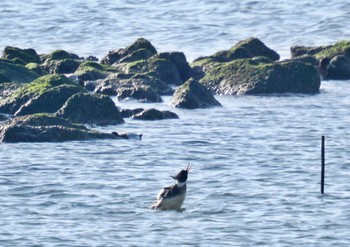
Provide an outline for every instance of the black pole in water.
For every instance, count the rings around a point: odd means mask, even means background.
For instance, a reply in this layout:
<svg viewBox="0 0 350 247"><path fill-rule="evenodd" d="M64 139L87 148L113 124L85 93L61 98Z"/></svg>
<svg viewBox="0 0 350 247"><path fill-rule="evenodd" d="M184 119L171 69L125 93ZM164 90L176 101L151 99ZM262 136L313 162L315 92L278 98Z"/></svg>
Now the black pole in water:
<svg viewBox="0 0 350 247"><path fill-rule="evenodd" d="M325 136L322 136L321 143L321 194L324 194L324 188L325 172Z"/></svg>

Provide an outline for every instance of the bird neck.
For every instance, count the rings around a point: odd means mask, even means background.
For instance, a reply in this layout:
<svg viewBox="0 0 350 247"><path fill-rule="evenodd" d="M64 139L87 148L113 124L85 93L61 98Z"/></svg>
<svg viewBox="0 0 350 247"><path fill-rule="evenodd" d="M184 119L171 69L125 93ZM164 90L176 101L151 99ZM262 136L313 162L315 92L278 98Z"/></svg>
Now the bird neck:
<svg viewBox="0 0 350 247"><path fill-rule="evenodd" d="M186 182L179 182L179 181L176 183L178 187L182 187L186 185Z"/></svg>

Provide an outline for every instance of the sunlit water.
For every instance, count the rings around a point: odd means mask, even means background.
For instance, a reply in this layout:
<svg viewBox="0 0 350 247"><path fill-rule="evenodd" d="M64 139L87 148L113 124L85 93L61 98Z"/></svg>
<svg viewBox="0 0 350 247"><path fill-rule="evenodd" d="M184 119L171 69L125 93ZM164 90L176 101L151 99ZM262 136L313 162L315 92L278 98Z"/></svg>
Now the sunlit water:
<svg viewBox="0 0 350 247"><path fill-rule="evenodd" d="M164 103L142 104L133 101L115 103L122 108L144 107L175 111L181 119L149 122L128 119L124 125L103 127L99 130L143 133L143 141L119 140L55 143L0 144L0 246L9 246L348 246L350 242L350 207L349 161L350 111L349 81L323 81L320 95L310 95L217 97L224 107L201 110L181 110L170 107L171 97L164 97ZM287 1L125 1L33 1L29 2L13 0L0 2L0 46L10 45L35 48L39 52L47 52L60 48L83 55L103 55L110 49L126 46L139 36L149 38L159 51L183 50L190 60L200 55L209 55L219 50L228 48L236 42L250 36L256 36L284 56L289 56L289 47L294 44L322 44L350 38L350 5L341 1L301 1L294 3ZM161 187L173 183L172 176L189 163L193 164L188 183L188 194L181 212L171 211L153 211L148 208ZM322 134L326 136L326 195L320 196L320 142Z"/></svg>

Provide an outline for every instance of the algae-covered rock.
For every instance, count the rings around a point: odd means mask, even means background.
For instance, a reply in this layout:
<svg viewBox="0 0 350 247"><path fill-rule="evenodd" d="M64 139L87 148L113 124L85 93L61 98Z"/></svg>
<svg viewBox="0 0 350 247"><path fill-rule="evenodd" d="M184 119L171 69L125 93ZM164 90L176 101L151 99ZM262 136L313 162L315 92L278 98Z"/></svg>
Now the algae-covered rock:
<svg viewBox="0 0 350 247"><path fill-rule="evenodd" d="M291 47L291 52L292 58L298 58L306 55L313 56L320 61L319 71L322 78L326 79L345 80L350 79L350 41L340 41L333 45L321 46L310 47L304 46L295 46Z"/></svg>
<svg viewBox="0 0 350 247"><path fill-rule="evenodd" d="M76 125L71 123L66 120L47 114L37 114L33 115L30 115L18 117L0 124L0 142L52 142L75 141L99 139L118 139L111 134L91 130L81 125Z"/></svg>
<svg viewBox="0 0 350 247"><path fill-rule="evenodd" d="M183 82L187 81L191 76L192 78L193 73L192 69L187 61L185 54L182 52L163 52L158 55L159 58L168 60L172 62L175 66L177 70L182 82Z"/></svg>
<svg viewBox="0 0 350 247"><path fill-rule="evenodd" d="M120 62L120 60L134 53L134 56L141 56L140 55L141 52L137 52L140 53L136 55L135 54L134 52L138 50L142 50L142 56L146 56L148 57L157 53L157 52L153 45L147 40L143 38L138 38L134 43L129 46L128 47L110 51L101 61L102 64L106 64L111 65L117 62ZM136 61L134 57L132 60ZM144 51L147 50L148 52Z"/></svg>
<svg viewBox="0 0 350 247"><path fill-rule="evenodd" d="M347 80L350 79L350 57L349 57L342 55L338 55L331 59L330 62L327 67L328 67L328 72L326 78L327 79L343 80Z"/></svg>
<svg viewBox="0 0 350 247"><path fill-rule="evenodd" d="M37 63L37 64L41 63L40 57L39 56L34 49L21 49L16 47L6 46L4 50L2 56L3 59L11 60L18 64L25 65L29 63Z"/></svg>
<svg viewBox="0 0 350 247"><path fill-rule="evenodd" d="M211 56L198 58L194 61L193 66L200 65L212 62L229 62L238 59L258 57L265 57L273 61L277 61L280 57L278 53L271 49L266 46L263 42L256 38L250 38L239 42L232 47L228 50L220 51Z"/></svg>
<svg viewBox="0 0 350 247"><path fill-rule="evenodd" d="M132 63L127 63L124 71L126 73L138 74L147 73L151 73L156 77L168 84L171 85L181 85L182 81L179 74L177 69L173 62L167 59L163 59L155 57L153 57L147 60L142 60Z"/></svg>
<svg viewBox="0 0 350 247"><path fill-rule="evenodd" d="M291 54L292 58L295 58L304 55L312 55L319 59L327 57L331 59L338 55L343 55L349 58L350 58L350 41L339 41L333 45L321 46L307 47L309 46L295 46L291 47Z"/></svg>
<svg viewBox="0 0 350 247"><path fill-rule="evenodd" d="M320 79L317 70L311 64L299 62L291 61L276 63L272 63L268 60L264 58L260 59L254 58L256 59L240 59L218 65L209 72L199 82L205 86L213 92L219 94L233 95L242 94L260 94L283 93L296 93L313 94L319 92L320 84Z"/></svg>
<svg viewBox="0 0 350 247"><path fill-rule="evenodd" d="M63 50L56 50L49 54L47 54L42 56L42 59L46 61L51 60L63 60L67 59L76 60L80 60L80 57L77 55L73 53L68 52Z"/></svg>
<svg viewBox="0 0 350 247"><path fill-rule="evenodd" d="M187 81L176 90L173 98L172 103L175 107L182 108L190 109L203 108L207 108L217 106L222 106L214 97L210 91L196 80L192 78Z"/></svg>
<svg viewBox="0 0 350 247"><path fill-rule="evenodd" d="M41 112L55 112L62 106L69 97L78 92L86 92L83 88L73 82L63 75L47 75L41 77L34 81L28 84L25 84L8 97L0 101L0 112L11 114L19 114Z"/></svg>
<svg viewBox="0 0 350 247"><path fill-rule="evenodd" d="M17 90L23 86L23 84L13 82L11 83L0 83L0 100L4 99L8 97Z"/></svg>
<svg viewBox="0 0 350 247"><path fill-rule="evenodd" d="M56 86L52 88L49 88L42 93L34 96L20 107L13 115L20 116L38 113L53 113L57 111L72 95L82 92L82 88L75 85L64 84L62 85Z"/></svg>
<svg viewBox="0 0 350 247"><path fill-rule="evenodd" d="M230 62L239 59L244 59L258 57L263 57L271 62L279 60L280 57L278 53L271 49L266 46L263 42L256 38L250 38L239 42L232 47L228 50L220 51L210 56L197 58L191 65L193 69L195 78L200 79L208 72L209 72L219 64L224 63Z"/></svg>
<svg viewBox="0 0 350 247"><path fill-rule="evenodd" d="M81 61L70 59L64 59L60 60L48 60L43 64L41 66L44 70L51 74L66 74L73 73L77 70L81 63Z"/></svg>
<svg viewBox="0 0 350 247"><path fill-rule="evenodd" d="M86 61L81 64L75 72L75 75L79 76L78 77L80 82L97 80L106 78L109 74L116 73L120 72L117 68L107 65L101 64L91 61Z"/></svg>
<svg viewBox="0 0 350 247"><path fill-rule="evenodd" d="M121 100L127 98L132 98L146 102L161 102L161 95L170 95L173 91L171 87L167 84L161 80L155 77L150 74L115 74L108 77L104 80L95 88L95 92L104 94L117 96L118 100Z"/></svg>
<svg viewBox="0 0 350 247"><path fill-rule="evenodd" d="M142 120L156 120L173 119L177 119L179 118L177 114L170 111L162 111L152 108L151 109L143 110L143 111L132 116L133 119Z"/></svg>
<svg viewBox="0 0 350 247"><path fill-rule="evenodd" d="M149 50L145 49L141 48L143 49L139 49L120 59L118 62L121 63L128 63L137 61L142 60L146 60L150 58L155 54Z"/></svg>
<svg viewBox="0 0 350 247"><path fill-rule="evenodd" d="M111 125L120 124L124 122L124 121L119 110L116 106L111 98L107 96L95 94L90 94L86 93L84 94L80 93L72 96L55 115L75 123L79 123L97 125Z"/></svg>
<svg viewBox="0 0 350 247"><path fill-rule="evenodd" d="M44 62L41 66L44 70L51 74L65 74L74 73L82 62L82 60L78 55L62 50L56 50L52 52L52 53L44 55L41 57Z"/></svg>
<svg viewBox="0 0 350 247"><path fill-rule="evenodd" d="M28 83L38 78L39 76L38 74L22 65L9 61L11 60L0 59L0 83L9 82L24 83Z"/></svg>
<svg viewBox="0 0 350 247"><path fill-rule="evenodd" d="M38 75L41 76L47 75L48 73L47 71L42 68L39 64L35 63L29 63L25 65L26 68L32 71Z"/></svg>
<svg viewBox="0 0 350 247"><path fill-rule="evenodd" d="M128 87L119 87L117 90L117 99L120 100L131 98L135 99L142 102L153 102L151 103L158 102L162 102L161 96L152 87L145 85L134 85L136 86Z"/></svg>

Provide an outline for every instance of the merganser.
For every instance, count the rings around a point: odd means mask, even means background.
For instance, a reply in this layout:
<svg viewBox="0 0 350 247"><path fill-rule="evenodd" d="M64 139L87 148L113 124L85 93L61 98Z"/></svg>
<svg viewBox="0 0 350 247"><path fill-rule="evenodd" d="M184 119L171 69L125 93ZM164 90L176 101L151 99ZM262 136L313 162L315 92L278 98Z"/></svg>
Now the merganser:
<svg viewBox="0 0 350 247"><path fill-rule="evenodd" d="M157 196L157 201L150 207L151 209L170 210L180 210L181 207L184 201L186 196L186 192L187 188L186 183L188 177L188 173L190 170L192 166L188 165L186 169L187 170L182 170L175 176L170 176L174 179L178 181L173 185L166 187L165 187L161 190Z"/></svg>
<svg viewBox="0 0 350 247"><path fill-rule="evenodd" d="M142 140L142 134L128 133L119 134L116 132L112 132L113 135L117 137L125 139L129 139Z"/></svg>

